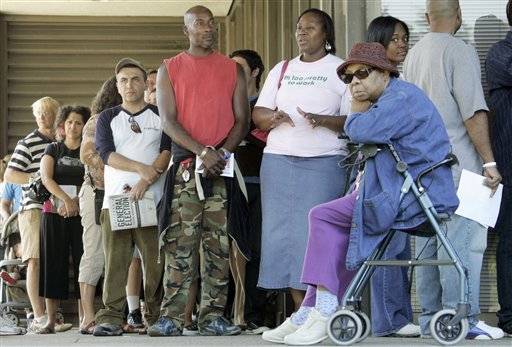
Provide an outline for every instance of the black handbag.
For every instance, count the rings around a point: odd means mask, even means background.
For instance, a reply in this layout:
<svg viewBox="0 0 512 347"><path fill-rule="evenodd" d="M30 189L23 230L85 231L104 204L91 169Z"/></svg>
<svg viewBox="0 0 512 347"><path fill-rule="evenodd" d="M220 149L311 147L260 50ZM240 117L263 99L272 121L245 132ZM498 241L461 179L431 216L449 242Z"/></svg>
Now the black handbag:
<svg viewBox="0 0 512 347"><path fill-rule="evenodd" d="M102 208L104 196L104 190L98 189L94 189L94 193L95 193L94 197L95 209L95 223L100 226L100 216Z"/></svg>
<svg viewBox="0 0 512 347"><path fill-rule="evenodd" d="M37 202L42 203L48 200L51 196L51 194L44 185L39 171L36 175L31 178L29 182L29 188L27 194L30 199Z"/></svg>

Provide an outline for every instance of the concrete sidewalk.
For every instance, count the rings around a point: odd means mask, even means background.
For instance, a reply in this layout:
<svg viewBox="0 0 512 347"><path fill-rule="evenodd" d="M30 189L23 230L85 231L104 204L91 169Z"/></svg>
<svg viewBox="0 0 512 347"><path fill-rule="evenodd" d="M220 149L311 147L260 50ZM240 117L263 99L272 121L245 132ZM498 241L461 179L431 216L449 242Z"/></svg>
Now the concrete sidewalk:
<svg viewBox="0 0 512 347"><path fill-rule="evenodd" d="M0 336L0 347L37 347L56 346L61 347L74 346L121 346L126 347L131 346L135 347L150 346L198 346L202 347L209 346L280 346L262 340L261 336L247 335L243 335L232 337L182 337L152 338L146 335L126 334L120 337L96 337L79 334L76 328L67 332L51 335ZM388 346L392 347L403 346L409 346L413 347L420 346L439 346L434 340L430 340L415 338L369 338L355 346ZM463 341L459 346L512 346L512 338L504 338L504 339L492 341ZM319 346L332 346L334 345L329 339Z"/></svg>

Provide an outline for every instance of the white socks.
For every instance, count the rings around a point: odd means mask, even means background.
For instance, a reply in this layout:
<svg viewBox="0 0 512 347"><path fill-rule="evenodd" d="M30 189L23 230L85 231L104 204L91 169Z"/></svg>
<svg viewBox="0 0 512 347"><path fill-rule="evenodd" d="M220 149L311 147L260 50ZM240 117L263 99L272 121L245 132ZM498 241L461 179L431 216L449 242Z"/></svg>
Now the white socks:
<svg viewBox="0 0 512 347"><path fill-rule="evenodd" d="M329 317L336 312L339 304L337 296L333 294L326 289L319 289L317 286L316 292L316 296L315 309L320 312L321 315L325 317ZM313 307L305 306L301 306L298 311L292 314L290 318L293 324L299 326L303 325L306 321Z"/></svg>
<svg viewBox="0 0 512 347"><path fill-rule="evenodd" d="M330 317L334 313L335 313L339 304L337 296L325 289L319 289L317 286L316 295L316 299L315 308L325 317Z"/></svg>
<svg viewBox="0 0 512 347"><path fill-rule="evenodd" d="M127 301L129 310L129 312L131 312L139 308L140 306L139 296L128 296L126 297Z"/></svg>
<svg viewBox="0 0 512 347"><path fill-rule="evenodd" d="M309 314L312 309L312 307L305 306L301 306L298 311L292 314L291 317L291 322L295 325L300 326L304 324L307 319Z"/></svg>

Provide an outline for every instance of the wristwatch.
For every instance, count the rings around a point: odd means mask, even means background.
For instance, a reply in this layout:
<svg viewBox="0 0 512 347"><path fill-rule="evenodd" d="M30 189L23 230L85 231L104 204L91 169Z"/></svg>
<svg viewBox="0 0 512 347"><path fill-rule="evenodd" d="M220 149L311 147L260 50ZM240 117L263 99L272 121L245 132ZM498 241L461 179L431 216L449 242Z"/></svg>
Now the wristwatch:
<svg viewBox="0 0 512 347"><path fill-rule="evenodd" d="M223 147L221 147L220 150L223 154L223 156L224 160L228 160L231 156L232 153L225 148Z"/></svg>

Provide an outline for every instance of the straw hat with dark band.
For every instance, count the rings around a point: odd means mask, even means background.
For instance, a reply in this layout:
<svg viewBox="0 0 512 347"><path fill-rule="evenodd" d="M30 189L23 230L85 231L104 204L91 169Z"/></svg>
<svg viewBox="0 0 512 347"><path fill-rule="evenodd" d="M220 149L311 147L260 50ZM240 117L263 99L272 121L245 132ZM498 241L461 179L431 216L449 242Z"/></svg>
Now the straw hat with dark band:
<svg viewBox="0 0 512 347"><path fill-rule="evenodd" d="M390 71L392 75L399 75L397 68L387 59L385 47L378 42L364 43L356 43L352 48L345 62L337 68L338 77L344 74L347 67L352 64L365 64L386 71Z"/></svg>

